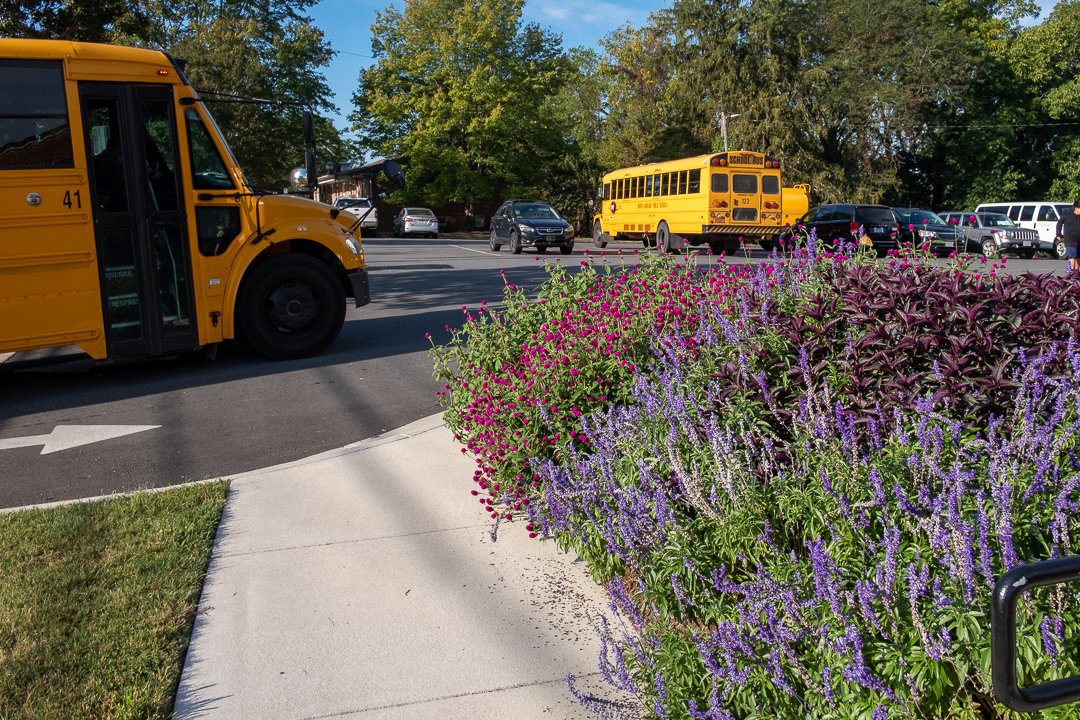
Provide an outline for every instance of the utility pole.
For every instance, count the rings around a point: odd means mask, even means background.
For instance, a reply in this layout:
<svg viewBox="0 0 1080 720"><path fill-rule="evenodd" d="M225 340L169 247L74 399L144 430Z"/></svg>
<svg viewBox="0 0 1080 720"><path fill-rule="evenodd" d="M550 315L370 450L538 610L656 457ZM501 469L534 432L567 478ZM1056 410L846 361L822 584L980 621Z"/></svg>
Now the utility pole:
<svg viewBox="0 0 1080 720"><path fill-rule="evenodd" d="M727 120L736 118L740 116L740 114L728 114L724 112L720 112L717 117L720 123L724 152L728 152Z"/></svg>

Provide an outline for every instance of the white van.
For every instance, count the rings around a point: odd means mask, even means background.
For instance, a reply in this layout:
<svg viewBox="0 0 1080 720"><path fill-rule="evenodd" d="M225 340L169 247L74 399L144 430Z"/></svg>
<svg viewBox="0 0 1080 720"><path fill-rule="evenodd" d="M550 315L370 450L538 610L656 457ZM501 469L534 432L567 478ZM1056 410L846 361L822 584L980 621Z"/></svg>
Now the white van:
<svg viewBox="0 0 1080 720"><path fill-rule="evenodd" d="M1059 259L1065 259L1064 243L1055 243L1056 226L1059 219L1072 211L1072 203L1049 201L1016 201L1012 202L980 204L976 209L977 212L990 212L1006 214L1019 226L1036 230L1039 234L1041 251Z"/></svg>

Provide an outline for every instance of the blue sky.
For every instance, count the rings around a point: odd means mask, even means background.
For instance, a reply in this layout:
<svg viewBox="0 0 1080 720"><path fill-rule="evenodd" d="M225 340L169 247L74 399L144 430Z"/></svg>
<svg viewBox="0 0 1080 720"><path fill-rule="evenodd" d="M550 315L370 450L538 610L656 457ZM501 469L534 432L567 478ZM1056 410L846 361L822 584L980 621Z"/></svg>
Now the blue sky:
<svg viewBox="0 0 1080 720"><path fill-rule="evenodd" d="M377 11L392 4L382 0L322 0L310 10L310 15L338 53L326 71L327 80L335 95L335 101L341 114L335 123L343 129L346 125L344 115L351 111L351 97L357 85L359 71L371 64L370 27ZM563 36L563 47L584 46L598 48L600 39L625 23L637 27L645 24L651 11L671 6L671 1L650 0L527 0L524 16L526 22L534 22ZM1045 15L1054 4L1053 0L1037 0ZM405 0L396 0L397 7L402 8Z"/></svg>
<svg viewBox="0 0 1080 720"><path fill-rule="evenodd" d="M371 63L370 27L374 20L376 12L392 4L384 0L322 0L310 10L310 15L338 53L325 73L342 116L352 110L351 97L356 88L359 72ZM524 20L555 31L563 37L563 47L585 46L598 47L599 39L626 23L639 27L647 21L650 11L671 5L657 0L527 0ZM335 124L343 128L347 123L340 116ZM404 8L404 0L394 3L399 9Z"/></svg>

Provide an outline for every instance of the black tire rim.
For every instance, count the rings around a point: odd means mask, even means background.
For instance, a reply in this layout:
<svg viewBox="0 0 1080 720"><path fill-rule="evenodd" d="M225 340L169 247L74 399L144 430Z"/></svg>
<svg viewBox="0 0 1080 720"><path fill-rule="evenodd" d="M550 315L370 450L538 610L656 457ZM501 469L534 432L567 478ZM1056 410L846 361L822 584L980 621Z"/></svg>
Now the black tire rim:
<svg viewBox="0 0 1080 720"><path fill-rule="evenodd" d="M322 305L316 292L307 282L293 278L279 282L267 293L264 303L264 313L268 324L281 334L295 336L308 331L317 324L321 314Z"/></svg>

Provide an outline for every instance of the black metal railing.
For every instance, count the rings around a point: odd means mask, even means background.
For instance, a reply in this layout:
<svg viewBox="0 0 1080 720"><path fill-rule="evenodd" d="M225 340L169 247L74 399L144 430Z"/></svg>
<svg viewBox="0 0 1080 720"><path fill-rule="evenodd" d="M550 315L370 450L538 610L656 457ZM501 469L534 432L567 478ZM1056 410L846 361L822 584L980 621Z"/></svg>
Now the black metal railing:
<svg viewBox="0 0 1080 720"><path fill-rule="evenodd" d="M1017 566L1003 575L996 584L991 611L991 657L993 689L998 700L1012 710L1032 712L1059 705L1080 701L1080 675L1022 688L1017 685L1016 660L1017 656L1016 637L1016 606L1021 595L1035 587L1067 583L1080 579L1080 555Z"/></svg>

